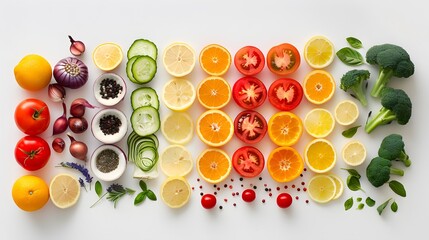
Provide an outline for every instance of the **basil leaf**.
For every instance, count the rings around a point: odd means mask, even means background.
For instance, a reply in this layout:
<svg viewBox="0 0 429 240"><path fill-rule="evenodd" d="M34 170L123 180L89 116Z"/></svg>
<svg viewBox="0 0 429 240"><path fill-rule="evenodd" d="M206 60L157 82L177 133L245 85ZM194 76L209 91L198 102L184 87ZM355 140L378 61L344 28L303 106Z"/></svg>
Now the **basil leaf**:
<svg viewBox="0 0 429 240"><path fill-rule="evenodd" d="M356 49L362 48L362 46L363 46L361 41L358 39L354 37L348 37L346 38L347 42L351 45L350 46Z"/></svg>
<svg viewBox="0 0 429 240"><path fill-rule="evenodd" d="M366 203L369 207L373 207L375 204L376 203L375 200L371 199L373 198L367 197L365 201Z"/></svg>
<svg viewBox="0 0 429 240"><path fill-rule="evenodd" d="M336 54L339 59L345 64L351 66L355 66L362 65L364 62L364 60L361 54L355 50L351 48L347 47L340 49Z"/></svg>
<svg viewBox="0 0 429 240"><path fill-rule="evenodd" d="M386 207L390 201L391 199L391 198L389 199L385 202L379 206L378 205L377 210L379 214L380 215L381 215L383 211Z"/></svg>
<svg viewBox="0 0 429 240"><path fill-rule="evenodd" d="M157 200L157 198L153 191L149 190L147 190L146 193L147 196L150 200L155 201Z"/></svg>
<svg viewBox="0 0 429 240"><path fill-rule="evenodd" d="M345 201L344 205L345 211L349 210L353 205L353 197L351 197Z"/></svg>
<svg viewBox="0 0 429 240"><path fill-rule="evenodd" d="M399 182L395 180L393 180L389 182L389 186L393 191L394 192L400 196L405 197L406 197L406 191L403 185Z"/></svg>
<svg viewBox="0 0 429 240"><path fill-rule="evenodd" d="M357 208L357 210L362 210L363 209L365 205L362 203L360 203Z"/></svg>
<svg viewBox="0 0 429 240"><path fill-rule="evenodd" d="M393 201L391 205L391 209L393 212L397 212L398 208L398 206L396 202L397 201Z"/></svg>
<svg viewBox="0 0 429 240"><path fill-rule="evenodd" d="M359 180L361 177L361 175L356 171L358 170L347 168L342 168L340 169L348 171L349 174L358 178Z"/></svg>
<svg viewBox="0 0 429 240"><path fill-rule="evenodd" d="M134 205L136 206L142 203L146 198L146 193L144 192L142 192L138 194L134 200Z"/></svg>
<svg viewBox="0 0 429 240"><path fill-rule="evenodd" d="M102 190L102 186L100 182L98 181L96 181L95 186L95 191L98 197L101 197L103 189Z"/></svg>
<svg viewBox="0 0 429 240"><path fill-rule="evenodd" d="M141 188L143 192L146 191L147 191L147 184L142 180L139 181L140 188Z"/></svg>
<svg viewBox="0 0 429 240"><path fill-rule="evenodd" d="M360 190L364 191L361 188L360 180L356 176L350 175L349 175L347 179L347 184L348 188L352 191L356 191Z"/></svg>
<svg viewBox="0 0 429 240"><path fill-rule="evenodd" d="M359 126L352 127L343 131L342 134L344 137L348 138L352 138L357 132L358 128L362 127L360 126L362 125L357 125Z"/></svg>

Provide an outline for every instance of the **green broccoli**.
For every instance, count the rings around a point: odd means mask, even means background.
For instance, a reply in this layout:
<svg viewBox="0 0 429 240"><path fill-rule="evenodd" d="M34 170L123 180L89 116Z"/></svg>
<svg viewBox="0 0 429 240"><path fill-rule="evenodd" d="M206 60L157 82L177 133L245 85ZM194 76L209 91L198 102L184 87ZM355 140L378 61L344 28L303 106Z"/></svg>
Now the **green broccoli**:
<svg viewBox="0 0 429 240"><path fill-rule="evenodd" d="M351 92L351 96L356 98L361 102L363 106L367 106L367 100L364 91L364 83L366 83L366 81L370 76L370 72L367 70L355 70L357 69L349 71L342 76L340 86L341 89L347 92L348 90Z"/></svg>
<svg viewBox="0 0 429 240"><path fill-rule="evenodd" d="M393 168L390 160L382 158L383 157L374 157L369 164L366 169L366 175L370 183L375 187L379 187L389 181L390 177L391 174L396 175L402 176L404 175L404 171L400 169Z"/></svg>
<svg viewBox="0 0 429 240"><path fill-rule="evenodd" d="M399 46L391 44L383 44L374 46L369 49L366 54L366 60L369 64L374 65L378 65L379 69L379 75L371 91L371 95L374 97L379 97L383 88L387 85L392 76L400 78L407 78L414 74L414 65L410 58L410 57L406 50Z"/></svg>
<svg viewBox="0 0 429 240"><path fill-rule="evenodd" d="M405 144L403 140L401 135L397 134L390 134L383 139L379 149L378 151L378 155L383 158L390 160L398 160L403 162L406 167L408 167L411 165L411 161L404 148Z"/></svg>
<svg viewBox="0 0 429 240"><path fill-rule="evenodd" d="M388 124L395 120L401 125L407 124L411 116L412 110L412 104L410 99L407 94L403 90L390 88L391 87L385 87L382 92L381 97L381 103L382 107L376 116L367 122L365 126L365 131L370 134L377 126Z"/></svg>

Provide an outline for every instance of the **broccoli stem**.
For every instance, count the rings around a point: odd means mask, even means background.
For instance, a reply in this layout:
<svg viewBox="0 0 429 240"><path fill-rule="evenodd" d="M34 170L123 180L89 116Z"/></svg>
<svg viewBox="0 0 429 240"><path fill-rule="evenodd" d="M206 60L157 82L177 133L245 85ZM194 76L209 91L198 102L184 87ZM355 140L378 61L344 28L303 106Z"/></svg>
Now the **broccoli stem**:
<svg viewBox="0 0 429 240"><path fill-rule="evenodd" d="M402 176L404 175L404 171L403 170L391 167L390 170L390 174Z"/></svg>
<svg viewBox="0 0 429 240"><path fill-rule="evenodd" d="M378 78L375 83L375 84L372 89L370 95L377 98L381 95L381 92L385 86L386 86L393 74L393 70L391 69L380 69Z"/></svg>
<svg viewBox="0 0 429 240"><path fill-rule="evenodd" d="M363 106L367 106L367 100L365 94L361 85L358 86L354 88L353 88L356 98L360 101Z"/></svg>
<svg viewBox="0 0 429 240"><path fill-rule="evenodd" d="M365 127L365 131L368 133L371 133L374 129L380 125L384 125L387 124L396 119L396 115L390 110L386 108L382 107L377 115L366 123Z"/></svg>
<svg viewBox="0 0 429 240"><path fill-rule="evenodd" d="M406 151L401 151L401 153L399 157L399 160L403 162L406 167L409 167L411 164L411 160L410 160L408 155L404 152Z"/></svg>

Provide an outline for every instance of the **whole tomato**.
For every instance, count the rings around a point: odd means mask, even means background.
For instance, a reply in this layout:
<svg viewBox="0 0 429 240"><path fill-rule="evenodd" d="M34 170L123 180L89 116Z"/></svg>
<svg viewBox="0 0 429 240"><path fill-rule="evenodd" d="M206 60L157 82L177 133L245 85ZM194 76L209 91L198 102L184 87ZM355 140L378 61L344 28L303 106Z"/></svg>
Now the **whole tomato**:
<svg viewBox="0 0 429 240"><path fill-rule="evenodd" d="M15 111L15 122L17 126L20 130L26 134L31 135L37 135L42 133L49 127L50 121L50 112L48 107L46 103L42 101L37 99L29 98L19 103Z"/></svg>
<svg viewBox="0 0 429 240"><path fill-rule="evenodd" d="M48 161L51 154L50 147L47 142L43 139L37 136L25 136L19 140L15 148L15 157L17 162L25 169L29 171L33 171L38 170L44 167Z"/></svg>

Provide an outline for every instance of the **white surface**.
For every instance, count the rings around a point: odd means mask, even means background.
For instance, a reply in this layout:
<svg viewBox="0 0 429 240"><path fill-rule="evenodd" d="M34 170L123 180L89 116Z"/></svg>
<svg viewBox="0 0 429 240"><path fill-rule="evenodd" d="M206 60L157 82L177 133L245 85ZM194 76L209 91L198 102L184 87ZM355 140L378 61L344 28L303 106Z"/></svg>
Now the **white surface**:
<svg viewBox="0 0 429 240"><path fill-rule="evenodd" d="M425 72L429 67L427 63L428 15L422 1L320 1L190 1L81 1L1 1L0 6L0 27L2 34L0 48L0 78L3 85L0 128L2 145L1 156L2 162L0 188L0 207L3 238L12 239L94 239L102 237L109 239L124 237L130 238L185 239L230 239L234 238L253 239L308 239L312 238L333 239L401 239L425 234L425 220L428 216L427 159L427 90L429 86ZM362 183L368 194L380 203L392 195L398 203L400 209L396 214L387 209L381 217L374 208L344 211L343 203L349 196L366 197L364 193L346 191L340 199L327 205L305 204L306 194L291 189L291 194L301 196L290 209L280 210L275 204L276 186L283 186L272 181L265 169L262 175L264 181L254 180L245 181L244 184L254 183L259 186L257 200L252 204L244 204L239 197L232 197L230 190L220 190L218 200L225 209L204 210L200 205L199 184L205 193L213 190L212 185L196 183L197 174L195 168L188 178L191 185L196 188L188 205L178 210L169 209L160 199L156 202L147 201L137 207L133 206L133 198L128 196L122 198L115 210L111 202L105 201L93 208L88 208L97 198L94 190L82 193L80 201L75 207L65 210L57 209L50 201L42 210L31 213L23 212L15 206L11 197L11 187L16 178L28 173L17 164L13 155L14 145L24 135L14 126L13 117L15 106L26 97L38 97L46 100L50 107L53 119L61 114L61 106L48 101L45 91L30 93L19 88L14 79L13 68L24 55L31 53L42 54L53 65L60 59L69 55L68 34L85 42L87 50L82 58L90 69L90 79L83 89L67 92L67 104L80 95L95 104L92 94L92 83L102 72L96 69L91 59L91 52L97 44L110 41L119 43L125 52L134 39L147 38L156 43L160 52L173 41L187 41L198 53L206 44L217 43L229 49L232 55L244 45L255 45L265 53L273 46L283 42L291 42L302 52L305 43L312 35L323 34L330 38L337 49L347 46L345 37L354 36L362 40L366 49L373 45L389 42L403 46L409 52L416 67L415 75L405 81L393 80L391 85L407 90L413 102L413 116L407 126L390 125L379 129L369 136L361 131L355 136L367 145L369 158L374 156L382 137L391 131L403 134L413 163L400 180L406 187L408 196L404 198L394 195L386 186L375 191L363 177ZM72 161L68 153L61 155L53 153L50 163L42 170L33 173L48 181L58 172L69 172L80 176L77 172L53 167L63 160ZM162 67L162 61L158 58L159 71L151 84L160 94L161 87L170 77ZM130 163L126 173L117 181L127 187L138 189L138 181L131 179L133 167ZM344 72L350 69L336 59L328 69L338 81ZM337 127L329 139L333 141L338 154L346 140L340 134L342 127ZM88 131L77 138L88 142L91 153L100 143ZM128 99L134 85L129 82L126 100L117 105L129 116L131 109ZM198 64L189 78L195 86L205 76ZM325 107L332 110L338 101L349 97L338 88L335 96ZM188 146L195 156L205 147L196 136ZM369 97L370 107L361 110L360 122L364 123L368 109L378 111L379 104ZM266 157L274 147L267 135L259 146ZM301 81L310 69L303 60L300 70L291 77ZM266 69L259 76L267 86L277 78ZM159 179L148 181L148 186L157 193L164 178L161 172ZM304 99L296 113L302 117L313 106ZM232 65L225 78L231 83L240 76ZM190 110L194 120L204 109L196 102ZM231 155L241 143L235 138L225 149ZM267 118L275 112L267 100L262 111ZM240 109L232 102L225 110L234 117ZM334 171L344 179L348 175L339 169L345 166L340 159ZM301 152L310 137L305 133L296 148ZM242 191L237 175L232 174L234 190ZM273 189L274 196L270 198L263 188L263 182ZM116 72L125 77L125 60ZM88 110L85 116L90 119L97 110ZM158 131L161 142L160 150L167 144ZM161 103L161 116L169 112ZM377 74L377 70L371 66L372 80ZM53 139L46 132L44 136L49 142ZM125 148L126 144L123 139L119 145ZM312 174L306 172L304 182ZM301 178L293 183L300 185ZM222 198L229 198L225 204ZM260 203L263 197L267 203ZM238 207L231 206L234 201Z"/></svg>

